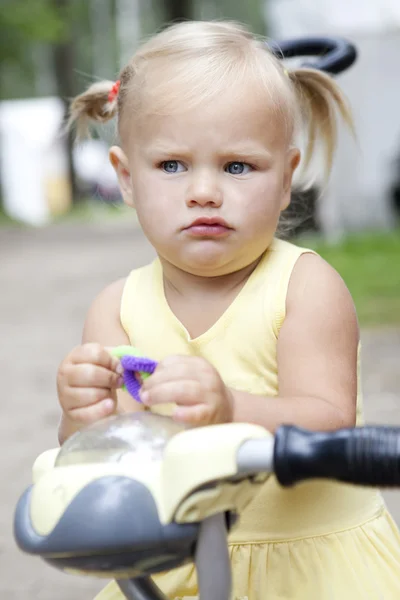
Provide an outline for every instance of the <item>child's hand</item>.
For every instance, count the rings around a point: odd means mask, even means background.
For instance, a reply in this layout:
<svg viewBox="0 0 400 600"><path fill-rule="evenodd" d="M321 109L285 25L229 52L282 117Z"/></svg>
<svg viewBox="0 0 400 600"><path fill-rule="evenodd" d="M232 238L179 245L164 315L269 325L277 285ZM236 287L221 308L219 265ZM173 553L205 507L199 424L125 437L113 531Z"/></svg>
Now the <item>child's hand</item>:
<svg viewBox="0 0 400 600"><path fill-rule="evenodd" d="M175 420L198 426L230 422L233 418L233 397L231 391L226 387L218 373L213 366L204 359L196 357L172 356L160 362L153 375L145 380L141 389L141 398L144 404L148 406L173 403L177 405L173 415Z"/></svg>
<svg viewBox="0 0 400 600"><path fill-rule="evenodd" d="M118 359L110 355L103 346L93 343L88 343L77 347L65 358L58 369L57 380L58 397L65 416L77 424L86 425L111 415L115 411L117 401L116 390L123 385L122 374L123 370Z"/></svg>

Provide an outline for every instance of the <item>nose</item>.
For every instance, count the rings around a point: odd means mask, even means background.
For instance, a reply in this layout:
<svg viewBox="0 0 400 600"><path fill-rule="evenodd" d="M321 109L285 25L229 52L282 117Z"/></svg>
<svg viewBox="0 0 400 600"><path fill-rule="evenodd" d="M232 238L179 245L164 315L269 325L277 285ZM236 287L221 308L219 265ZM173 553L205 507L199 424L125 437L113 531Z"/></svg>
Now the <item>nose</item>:
<svg viewBox="0 0 400 600"><path fill-rule="evenodd" d="M197 173L193 173L191 177L190 184L187 191L186 203L188 207L192 207L197 206L206 207L206 206L218 208L222 205L223 199L222 191L218 181L218 176L208 172L202 171Z"/></svg>

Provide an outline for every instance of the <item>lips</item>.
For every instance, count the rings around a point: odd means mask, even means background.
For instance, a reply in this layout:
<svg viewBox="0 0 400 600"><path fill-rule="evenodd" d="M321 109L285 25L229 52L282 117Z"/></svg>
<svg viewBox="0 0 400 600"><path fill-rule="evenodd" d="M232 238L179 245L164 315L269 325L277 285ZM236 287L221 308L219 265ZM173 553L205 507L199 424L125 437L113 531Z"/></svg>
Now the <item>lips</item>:
<svg viewBox="0 0 400 600"><path fill-rule="evenodd" d="M232 229L225 220L219 217L200 217L194 221L187 227L185 229L186 232L191 235L197 237L220 237L228 235Z"/></svg>
<svg viewBox="0 0 400 600"><path fill-rule="evenodd" d="M220 226L225 227L229 229L230 228L224 219L223 219L219 217L201 217L193 221L189 227L198 226L204 225L207 226Z"/></svg>

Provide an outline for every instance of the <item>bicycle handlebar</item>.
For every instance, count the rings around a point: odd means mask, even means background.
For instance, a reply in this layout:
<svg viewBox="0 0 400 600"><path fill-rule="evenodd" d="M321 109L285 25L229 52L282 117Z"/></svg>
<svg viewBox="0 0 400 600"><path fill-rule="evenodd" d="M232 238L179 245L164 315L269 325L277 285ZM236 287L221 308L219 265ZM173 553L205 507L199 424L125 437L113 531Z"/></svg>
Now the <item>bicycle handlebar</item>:
<svg viewBox="0 0 400 600"><path fill-rule="evenodd" d="M287 487L309 479L322 478L369 486L400 487L400 428L382 427L369 427L341 430L330 432L314 432L294 426L283 425L277 429L272 444L264 440L252 440L238 462L242 462L242 472L256 470L273 471L280 484ZM196 560L200 586L200 597L215 600L226 600L230 595L229 567L227 555L224 564L220 564L220 557L226 544L223 520L217 516L209 519L208 537L199 536ZM117 582L128 600L167 600L162 593L148 577ZM211 578L211 572L216 564L219 571Z"/></svg>
<svg viewBox="0 0 400 600"><path fill-rule="evenodd" d="M233 516L223 502L216 506L214 516L206 516L193 523L174 521L162 524L152 490L146 482L127 475L111 475L107 467L102 476L89 481L68 502L51 530L42 531L32 516L40 517L43 508L32 512L33 487L26 489L17 506L14 521L14 533L20 548L29 553L43 556L49 563L60 568L74 568L80 571L115 573L121 589L128 600L166 600L163 595L148 577L162 567L172 568L194 558L199 578L200 597L210 600L226 600L230 595L230 571L226 540ZM221 472L220 484L227 477L227 486L232 485L232 481L256 482L259 474L274 473L280 485L289 487L303 481L322 478L367 486L400 487L400 428L373 426L315 433L295 426L283 425L273 435L254 431L245 424L226 424L218 427L235 429ZM133 425L142 422L141 441L145 430L150 439L161 425L151 421L162 417L125 415L115 419L130 423L133 437L137 430ZM66 476L59 465L43 474L59 489L63 480L67 491L73 472ZM210 436L210 428L196 430L198 438L211 443L211 454L219 448L216 440L222 437ZM110 515L109 503L101 501L112 484L115 500L111 511L113 528L105 517ZM192 432L182 431L175 450L189 448ZM53 502L48 480L42 488L40 477L36 483L50 507ZM120 580L128 566L137 569L138 579ZM205 471L203 484L197 482L191 491L206 489L211 480ZM194 447L199 449L197 468L202 468L204 454L199 443ZM118 428L113 420L115 441ZM132 513L130 507L131 501L137 510ZM132 445L126 450L131 459ZM125 436L128 430L119 424ZM177 439L174 433L168 443ZM79 436L88 441L83 431ZM75 467L73 462L64 468ZM153 563L147 562L151 554ZM196 450L191 458L196 460ZM218 493L212 499L218 501Z"/></svg>
<svg viewBox="0 0 400 600"><path fill-rule="evenodd" d="M384 427L367 427L351 429L344 429L332 432L312 432L293 426L282 426L276 431L274 447L274 472L280 484L284 486L291 486L301 481L314 478L325 478L362 485L381 487L400 487L400 428Z"/></svg>
<svg viewBox="0 0 400 600"><path fill-rule="evenodd" d="M357 57L357 52L355 46L348 41L342 38L332 37L312 37L290 40L285 40L280 42L274 41L269 43L269 47L278 58L290 58L306 56L313 56L318 57L312 61L304 63L303 67L308 67L323 71L333 75L341 73L350 67L355 61Z"/></svg>

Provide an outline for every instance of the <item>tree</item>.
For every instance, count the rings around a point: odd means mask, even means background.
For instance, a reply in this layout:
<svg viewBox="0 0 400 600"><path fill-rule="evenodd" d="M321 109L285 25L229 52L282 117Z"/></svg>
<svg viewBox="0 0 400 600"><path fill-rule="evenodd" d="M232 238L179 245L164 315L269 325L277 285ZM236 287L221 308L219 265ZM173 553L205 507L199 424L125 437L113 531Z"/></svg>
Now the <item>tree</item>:
<svg viewBox="0 0 400 600"><path fill-rule="evenodd" d="M18 70L23 72L27 76L33 77L32 53L26 50L33 42L51 42L60 38L64 32L64 24L57 13L52 4L52 0L31 0L27 2L23 0L2 0L0 4L0 97L9 97L13 95L13 89L4 84L7 72Z"/></svg>
<svg viewBox="0 0 400 600"><path fill-rule="evenodd" d="M176 22L181 21L187 19L193 18L193 4L192 0L166 0L164 3L164 14L166 22Z"/></svg>
<svg viewBox="0 0 400 600"><path fill-rule="evenodd" d="M265 34L264 2L261 0L247 0L243 2L228 0L165 0L163 4L163 18L165 22L176 22L188 19L200 18L205 19L223 19L221 18L236 20L248 24L252 31L259 34Z"/></svg>
<svg viewBox="0 0 400 600"><path fill-rule="evenodd" d="M227 18L242 22L248 25L252 32L262 35L265 35L266 31L265 10L265 0L247 0L244 2L233 2L230 0L218 0L215 4L216 18Z"/></svg>

